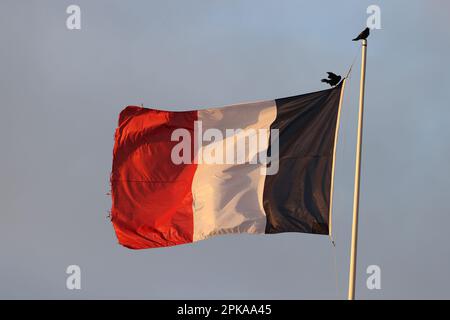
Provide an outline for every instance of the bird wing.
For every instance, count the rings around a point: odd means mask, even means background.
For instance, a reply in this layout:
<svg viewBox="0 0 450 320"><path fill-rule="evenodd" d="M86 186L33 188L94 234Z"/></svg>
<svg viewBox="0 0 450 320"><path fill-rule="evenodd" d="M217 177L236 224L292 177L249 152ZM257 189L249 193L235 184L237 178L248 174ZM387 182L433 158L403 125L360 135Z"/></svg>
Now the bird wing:
<svg viewBox="0 0 450 320"><path fill-rule="evenodd" d="M331 72L327 72L327 73L329 77L330 78L334 78L338 76L334 73L332 72Z"/></svg>
<svg viewBox="0 0 450 320"><path fill-rule="evenodd" d="M366 27L355 39L352 40L355 41L363 39L366 39L370 34L370 28Z"/></svg>
<svg viewBox="0 0 450 320"><path fill-rule="evenodd" d="M340 76L335 74L332 72L328 72L328 76L331 81L339 81L340 77Z"/></svg>

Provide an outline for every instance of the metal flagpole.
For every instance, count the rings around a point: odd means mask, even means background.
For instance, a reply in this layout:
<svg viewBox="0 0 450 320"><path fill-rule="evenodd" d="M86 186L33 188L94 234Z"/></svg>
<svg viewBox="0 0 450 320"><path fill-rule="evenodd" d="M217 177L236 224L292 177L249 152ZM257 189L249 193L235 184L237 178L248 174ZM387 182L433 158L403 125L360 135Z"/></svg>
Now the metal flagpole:
<svg viewBox="0 0 450 320"><path fill-rule="evenodd" d="M355 173L354 188L353 211L352 236L351 243L350 268L349 273L349 279L348 300L353 300L355 295L356 266L357 252L358 226L359 201L360 183L361 159L362 138L363 128L364 95L365 91L366 56L367 50L367 39L362 39L362 54L361 71L360 88L359 109L358 122L357 137L356 154Z"/></svg>

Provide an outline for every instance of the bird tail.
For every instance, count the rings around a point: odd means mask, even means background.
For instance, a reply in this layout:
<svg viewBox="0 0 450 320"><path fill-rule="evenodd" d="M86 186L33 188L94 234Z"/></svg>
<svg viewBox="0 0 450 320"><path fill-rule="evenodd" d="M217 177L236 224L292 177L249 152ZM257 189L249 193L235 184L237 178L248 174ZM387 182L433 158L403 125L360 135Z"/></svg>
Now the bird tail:
<svg viewBox="0 0 450 320"><path fill-rule="evenodd" d="M359 39L358 38L354 38L354 39L351 40L353 41L358 41Z"/></svg>
<svg viewBox="0 0 450 320"><path fill-rule="evenodd" d="M321 82L326 83L328 83L329 85L330 81L331 80L325 79L321 79Z"/></svg>

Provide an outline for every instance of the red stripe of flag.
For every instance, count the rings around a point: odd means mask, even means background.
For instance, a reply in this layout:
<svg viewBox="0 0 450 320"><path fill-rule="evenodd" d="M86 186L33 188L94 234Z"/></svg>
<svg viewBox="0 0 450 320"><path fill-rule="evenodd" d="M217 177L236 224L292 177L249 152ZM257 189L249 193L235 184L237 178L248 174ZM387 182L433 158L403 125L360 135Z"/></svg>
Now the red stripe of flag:
<svg viewBox="0 0 450 320"><path fill-rule="evenodd" d="M171 150L179 142L171 140L172 131L177 128L186 128L194 137L194 122L197 118L197 111L179 112L171 112L148 109L133 106L129 106L120 113L118 127L115 134L115 144L113 154L113 165L111 177L112 199L112 221L120 244L133 249L168 246L193 242L193 208L192 183L197 164L181 164L175 165L171 160Z"/></svg>

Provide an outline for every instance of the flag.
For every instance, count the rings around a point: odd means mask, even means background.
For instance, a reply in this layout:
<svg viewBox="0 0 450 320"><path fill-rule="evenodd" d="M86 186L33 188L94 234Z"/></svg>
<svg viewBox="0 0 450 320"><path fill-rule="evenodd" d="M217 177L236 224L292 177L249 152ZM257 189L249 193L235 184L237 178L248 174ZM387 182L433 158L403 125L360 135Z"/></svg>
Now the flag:
<svg viewBox="0 0 450 320"><path fill-rule="evenodd" d="M111 181L112 208L111 218L119 243L128 248L139 249L170 246L194 242L218 235L241 233L266 234L293 232L328 234L331 181L337 118L342 88L341 84L331 89L285 98L213 108L188 111L168 111L132 106L126 107L120 114L115 136Z"/></svg>

